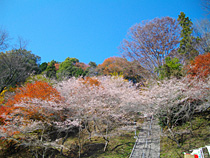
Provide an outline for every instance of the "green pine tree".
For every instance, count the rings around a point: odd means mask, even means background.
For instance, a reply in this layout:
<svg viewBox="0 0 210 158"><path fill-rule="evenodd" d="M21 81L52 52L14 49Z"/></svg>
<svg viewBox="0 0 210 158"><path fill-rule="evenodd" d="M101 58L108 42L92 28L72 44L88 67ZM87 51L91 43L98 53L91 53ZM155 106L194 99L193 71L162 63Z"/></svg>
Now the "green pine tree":
<svg viewBox="0 0 210 158"><path fill-rule="evenodd" d="M156 72L158 72L159 78L162 79L168 78L169 80L172 77L180 78L182 75L181 70L182 66L179 62L179 59L178 58L174 58L166 57L165 59L165 63L161 66L158 68L156 68Z"/></svg>
<svg viewBox="0 0 210 158"><path fill-rule="evenodd" d="M46 70L46 69L48 65L46 62L44 62L39 66L40 70L40 73Z"/></svg>
<svg viewBox="0 0 210 158"><path fill-rule="evenodd" d="M198 52L194 47L194 46L199 40L199 38L197 38L193 37L192 32L193 34L193 30L192 26L193 24L189 18L190 17L184 17L186 16L184 12L181 12L179 16L178 15L178 20L181 27L182 27L181 34L180 46L178 50L179 53L183 55L184 55L185 59L189 61L190 60L194 59L199 53Z"/></svg>

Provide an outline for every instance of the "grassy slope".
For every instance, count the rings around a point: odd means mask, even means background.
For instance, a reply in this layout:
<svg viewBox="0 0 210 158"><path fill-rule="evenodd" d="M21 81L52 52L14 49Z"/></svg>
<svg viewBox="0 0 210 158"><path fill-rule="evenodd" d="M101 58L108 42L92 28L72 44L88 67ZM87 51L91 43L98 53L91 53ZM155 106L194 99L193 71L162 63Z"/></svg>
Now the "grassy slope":
<svg viewBox="0 0 210 158"><path fill-rule="evenodd" d="M190 134L184 135L183 140L184 140L182 145L181 148L178 148L176 144L177 143L175 143L166 137L161 137L161 158L183 158L183 152L190 152L188 151L194 149L198 148L203 147L206 145L210 145L210 113L205 113L207 114L201 114L197 116L192 120L193 126L193 135ZM181 131L186 129L189 128L189 123L187 123L183 125L178 127L177 130Z"/></svg>
<svg viewBox="0 0 210 158"><path fill-rule="evenodd" d="M111 138L107 149L105 152L103 151L104 147L104 140L100 137L93 137L91 142L87 140L83 145L83 147L81 157L90 158L124 158L129 157L132 150L134 144L136 140L134 138L134 132L128 132L124 131L120 136L115 136ZM26 150L19 150L15 149L13 150L15 151L8 155L7 154L3 156L1 150L0 151L0 157L20 158L30 156L32 155ZM73 146L78 140L74 137L75 138L71 138L65 143L70 145L68 146L74 150L72 150L67 152L67 154L64 150L65 155L68 157L77 158L78 156L78 148L72 148L72 144ZM58 155L55 157L64 158L66 157L64 156L58 156Z"/></svg>
<svg viewBox="0 0 210 158"><path fill-rule="evenodd" d="M120 136L118 136L111 138L110 143L106 152L103 152L103 149L96 152L92 155L88 157L91 158L124 158L129 157L132 150L133 146L135 142L134 136L134 132L129 132L131 133L126 133Z"/></svg>

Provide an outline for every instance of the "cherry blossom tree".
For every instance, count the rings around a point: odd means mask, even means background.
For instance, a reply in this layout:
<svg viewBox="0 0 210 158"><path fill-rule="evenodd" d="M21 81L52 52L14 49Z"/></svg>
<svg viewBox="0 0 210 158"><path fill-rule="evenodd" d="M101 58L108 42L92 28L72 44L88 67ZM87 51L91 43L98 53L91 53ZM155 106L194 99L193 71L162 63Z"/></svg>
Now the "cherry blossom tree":
<svg viewBox="0 0 210 158"><path fill-rule="evenodd" d="M60 138L65 139L61 134L62 130L58 129L65 129L69 131L79 126L76 120L70 120L70 117L64 115L66 114L65 105L67 105L63 102L62 98L57 90L48 84L39 80L34 83L29 83L24 86L17 89L15 95L4 104L1 108L0 117L1 117L0 136L3 140L8 141L13 141L16 145L28 148L31 153L37 157L41 156L43 157L49 154L54 154L54 152L62 151L64 147L62 143L55 141Z"/></svg>
<svg viewBox="0 0 210 158"><path fill-rule="evenodd" d="M79 78L81 79L72 78L67 81L59 82L56 87L57 89L65 99L66 103L70 105L77 113L77 117L82 124L86 127L79 130L86 130L89 134L89 141L92 135L97 135L102 137L105 141L105 146L104 151L107 148L109 141L110 136L114 135L114 128L132 121L132 117L127 114L132 111L137 111L137 109L142 112L139 108L140 107L141 95L139 95L139 91L134 88L132 84L126 81L121 77L105 77L91 78L86 77L85 79Z"/></svg>
<svg viewBox="0 0 210 158"><path fill-rule="evenodd" d="M158 82L152 86L146 91L143 91L141 95L144 95L146 99L145 104L149 107L151 107L151 110L159 119L160 124L167 129L166 132L169 138L176 142L179 147L180 145L180 136L184 134L192 134L192 123L191 121L195 114L201 112L205 111L209 108L210 98L210 90L209 92L210 86L210 77L204 81L199 79L191 79L186 77L181 79L175 79L165 80L161 82ZM191 122L188 130L180 133L175 130L176 127L182 124L187 121Z"/></svg>

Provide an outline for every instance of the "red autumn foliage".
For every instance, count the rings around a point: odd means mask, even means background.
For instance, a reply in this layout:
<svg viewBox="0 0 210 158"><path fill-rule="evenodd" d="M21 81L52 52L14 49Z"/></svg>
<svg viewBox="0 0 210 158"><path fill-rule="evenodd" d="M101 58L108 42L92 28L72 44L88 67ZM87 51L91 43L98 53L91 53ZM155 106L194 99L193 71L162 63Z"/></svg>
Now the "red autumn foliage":
<svg viewBox="0 0 210 158"><path fill-rule="evenodd" d="M206 53L208 54L203 54L196 57L195 58L192 62L191 60L191 63L189 67L188 68L188 73L190 77L194 77L205 78L209 76L210 74L210 53Z"/></svg>
<svg viewBox="0 0 210 158"><path fill-rule="evenodd" d="M25 101L29 101L32 99L38 99L48 101L58 101L62 100L62 99L58 91L50 85L48 83L41 81L37 81L34 83L28 83L23 87L17 88L16 93L11 99L9 99L5 105L0 107L0 125L5 123L5 120L1 115L8 115L8 117L10 117L9 114L18 109L25 113L27 117L32 118L38 119L40 120L44 118L40 115L41 116L38 116L41 110L44 114L44 111L40 109L40 107L33 106L29 108L25 108L16 106L13 105L19 103L24 100ZM52 115L50 114L45 113L45 117L47 115Z"/></svg>

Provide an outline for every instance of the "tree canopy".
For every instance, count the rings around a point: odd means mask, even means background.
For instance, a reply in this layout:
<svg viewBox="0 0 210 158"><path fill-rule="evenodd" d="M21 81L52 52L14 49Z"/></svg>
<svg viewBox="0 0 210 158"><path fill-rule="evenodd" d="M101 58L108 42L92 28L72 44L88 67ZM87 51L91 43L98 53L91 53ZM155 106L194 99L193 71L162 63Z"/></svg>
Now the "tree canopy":
<svg viewBox="0 0 210 158"><path fill-rule="evenodd" d="M165 63L163 65L156 69L157 73L158 72L160 80L161 79L167 78L170 79L172 77L180 78L182 76L181 71L182 65L180 63L178 58L174 58L166 57L165 59Z"/></svg>
<svg viewBox="0 0 210 158"><path fill-rule="evenodd" d="M75 76L75 77L84 76L88 73L80 67L79 66L79 60L75 58L71 58L69 57L64 60L66 61L64 61L60 64L59 69L57 72L57 75L58 79L67 78L69 78ZM83 63L82 66L84 66Z"/></svg>
<svg viewBox="0 0 210 158"><path fill-rule="evenodd" d="M44 62L38 67L40 68L40 72L41 72L45 71L48 65L46 62Z"/></svg>
<svg viewBox="0 0 210 158"><path fill-rule="evenodd" d="M138 81L140 81L140 79L148 77L147 70L146 72L144 68L140 67L142 66L136 61L129 61L125 58L117 57L112 57L105 59L103 63L98 65L97 70L99 75L112 75L119 74L123 75L125 79L131 80L135 82Z"/></svg>
<svg viewBox="0 0 210 158"><path fill-rule="evenodd" d="M48 65L46 69L46 76L50 78L56 78L56 68L55 67L56 61L52 60Z"/></svg>
<svg viewBox="0 0 210 158"><path fill-rule="evenodd" d="M19 84L25 81L25 80L30 74L35 73L39 70L38 68L39 60L40 62L40 57L33 54L29 51L20 49L16 49L16 50L7 51L6 53L1 52L0 55L0 74L1 72L0 81L0 94L4 89L6 87L14 86L17 84Z"/></svg>
<svg viewBox="0 0 210 158"><path fill-rule="evenodd" d="M209 76L210 74L210 53L205 53L207 54L202 54L196 57L195 58L195 59L191 61L191 63L188 67L188 74L193 77L205 78Z"/></svg>
<svg viewBox="0 0 210 158"><path fill-rule="evenodd" d="M177 20L170 17L165 17L161 18L156 18L150 21L142 21L142 22L131 27L129 31L126 39L124 39L120 47L120 50L125 57L130 60L133 61L135 60L139 62L139 64L153 75L153 77L157 77L157 74L155 74L155 68L163 65L164 61L165 58L170 54L175 54L178 47L180 36L180 28L179 28Z"/></svg>
<svg viewBox="0 0 210 158"><path fill-rule="evenodd" d="M180 46L179 47L178 52L184 56L185 60L190 60L192 59L199 54L197 50L195 49L194 45L198 42L199 38L197 38L193 37L192 32L193 34L193 28L192 26L193 24L189 18L190 17L184 17L186 16L184 12L181 12L179 16L178 15L178 20L181 27L182 27L181 34Z"/></svg>

